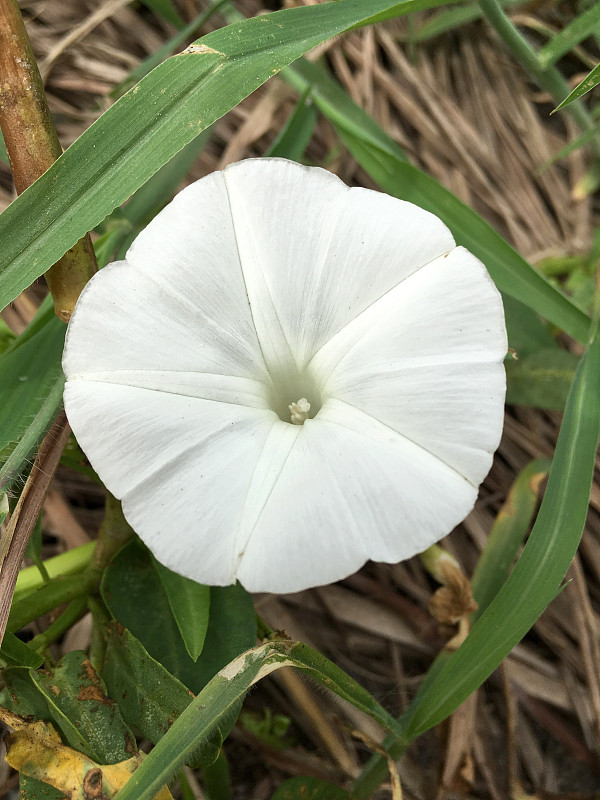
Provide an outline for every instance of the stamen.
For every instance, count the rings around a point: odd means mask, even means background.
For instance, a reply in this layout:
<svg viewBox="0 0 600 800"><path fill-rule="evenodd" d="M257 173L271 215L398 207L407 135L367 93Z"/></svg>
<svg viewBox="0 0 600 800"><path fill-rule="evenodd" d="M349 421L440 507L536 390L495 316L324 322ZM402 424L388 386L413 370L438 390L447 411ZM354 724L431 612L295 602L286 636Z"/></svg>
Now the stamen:
<svg viewBox="0 0 600 800"><path fill-rule="evenodd" d="M288 406L291 416L291 424L302 425L308 417L310 409L310 404L306 398L301 398L296 403L292 403Z"/></svg>

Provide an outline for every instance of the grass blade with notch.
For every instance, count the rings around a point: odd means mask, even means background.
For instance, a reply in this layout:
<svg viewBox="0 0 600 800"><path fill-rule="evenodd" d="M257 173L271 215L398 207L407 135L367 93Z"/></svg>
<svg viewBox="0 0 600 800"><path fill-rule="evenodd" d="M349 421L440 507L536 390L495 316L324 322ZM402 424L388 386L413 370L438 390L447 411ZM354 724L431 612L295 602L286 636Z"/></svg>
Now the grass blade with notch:
<svg viewBox="0 0 600 800"><path fill-rule="evenodd" d="M275 74L310 49L335 35L381 20L418 10L449 4L449 0L340 0L319 5L297 7L241 21L206 35L188 49L162 63L105 112L62 156L0 215L0 308L4 307L88 231L96 226L191 140Z"/></svg>
<svg viewBox="0 0 600 800"><path fill-rule="evenodd" d="M125 786L117 794L115 800L150 800L161 786L165 784L182 765L191 759L198 746L205 740L219 720L256 682L272 672L286 666L293 666L306 671L311 678L374 718L387 729L393 729L394 720L372 697L369 693L325 657L301 643L286 641L264 644L241 655L217 674L173 724Z"/></svg>

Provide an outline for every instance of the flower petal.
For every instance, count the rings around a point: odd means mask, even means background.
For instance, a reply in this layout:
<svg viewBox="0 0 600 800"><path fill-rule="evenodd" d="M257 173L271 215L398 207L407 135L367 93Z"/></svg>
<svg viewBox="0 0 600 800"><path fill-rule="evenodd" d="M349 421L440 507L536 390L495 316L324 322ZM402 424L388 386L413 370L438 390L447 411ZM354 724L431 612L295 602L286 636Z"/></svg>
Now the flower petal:
<svg viewBox="0 0 600 800"><path fill-rule="evenodd" d="M64 367L68 379L106 371L127 369L211 373L269 381L253 324L238 256L227 195L221 173L216 173L183 190L138 237L128 252L126 261L109 265L90 281L81 296L69 327L65 352Z"/></svg>
<svg viewBox="0 0 600 800"><path fill-rule="evenodd" d="M279 159L252 159L228 166L225 175L242 266L256 326L267 363L274 371L281 370L282 353L294 359L300 371L316 351L358 314L423 265L452 249L455 244L450 232L438 218L414 205L371 190L348 187L330 173Z"/></svg>
<svg viewBox="0 0 600 800"><path fill-rule="evenodd" d="M274 424L285 425L271 412L136 388L83 381L72 381L67 384L65 395L66 411L84 450L112 493L123 502L125 516L160 562L178 573L211 585L228 585L235 582L237 532L245 523L244 507L255 468Z"/></svg>
<svg viewBox="0 0 600 800"><path fill-rule="evenodd" d="M311 365L324 396L337 398L367 413L444 461L476 486L488 472L502 429L505 380L503 361L507 346L500 296L480 262L463 248L456 248L452 253L424 267L354 320L318 353Z"/></svg>
<svg viewBox="0 0 600 800"><path fill-rule="evenodd" d="M423 550L453 528L471 510L477 495L477 489L437 458L362 412L333 399L327 402L316 419L305 422L248 540L237 574L241 583L250 591L292 592L314 585L326 584L351 574L369 559L393 562L409 557Z"/></svg>

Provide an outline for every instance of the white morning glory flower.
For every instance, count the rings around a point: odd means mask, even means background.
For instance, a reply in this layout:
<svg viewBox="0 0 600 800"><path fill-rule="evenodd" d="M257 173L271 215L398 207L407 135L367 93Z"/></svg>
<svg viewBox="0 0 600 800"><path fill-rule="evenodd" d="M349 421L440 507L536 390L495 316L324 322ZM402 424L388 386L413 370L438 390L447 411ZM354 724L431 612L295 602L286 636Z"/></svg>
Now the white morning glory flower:
<svg viewBox="0 0 600 800"><path fill-rule="evenodd" d="M110 491L123 501L124 515L158 560L177 573L210 585L228 585L237 579L250 591L291 592L341 579L370 559L394 563L420 552L451 530L471 510L501 434L505 380L503 361L507 346L501 298L481 262L456 244L441 220L414 205L371 190L348 187L329 172L278 159L253 159L234 164L187 187L142 231L122 261L104 268L85 288L69 326L64 357L66 412L79 442Z"/></svg>

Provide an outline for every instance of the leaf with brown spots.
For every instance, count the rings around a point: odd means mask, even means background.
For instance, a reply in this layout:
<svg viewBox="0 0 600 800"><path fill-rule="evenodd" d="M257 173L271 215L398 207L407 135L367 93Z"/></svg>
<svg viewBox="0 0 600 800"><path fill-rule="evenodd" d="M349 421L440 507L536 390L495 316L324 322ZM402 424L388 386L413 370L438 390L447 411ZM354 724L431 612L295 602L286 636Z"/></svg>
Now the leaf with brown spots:
<svg viewBox="0 0 600 800"><path fill-rule="evenodd" d="M35 684L47 700L52 719L59 728L69 744L100 763L111 764L126 760L135 750L134 737L125 723L115 702L107 695L105 686L82 651L74 651L66 655L52 671L31 671L31 676Z"/></svg>

